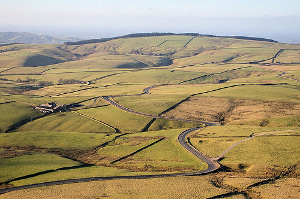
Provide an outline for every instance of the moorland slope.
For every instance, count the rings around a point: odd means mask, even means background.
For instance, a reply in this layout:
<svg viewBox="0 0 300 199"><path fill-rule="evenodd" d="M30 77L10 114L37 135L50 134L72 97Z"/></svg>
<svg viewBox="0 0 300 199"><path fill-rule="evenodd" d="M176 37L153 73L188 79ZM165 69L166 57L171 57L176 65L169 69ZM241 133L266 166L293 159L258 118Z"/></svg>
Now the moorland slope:
<svg viewBox="0 0 300 199"><path fill-rule="evenodd" d="M183 148L178 141L178 135L188 129L200 129L189 134L184 140L195 149L202 152L207 158L218 161L222 167L216 172L204 176L169 178L163 180L166 186L172 186L174 182L200 183L201 190L204 194L199 198L237 197L242 198L273 197L275 192L282 197L299 197L295 186L299 181L300 91L300 45L284 44L266 40L257 40L199 35L164 35L157 36L121 37L108 40L82 43L41 45L15 44L0 46L0 180L2 188L14 187L47 182L58 182L75 179L92 179L96 177L127 176L166 176L193 173L207 169L208 165ZM141 188L128 190L118 184L127 180L116 179L109 182L79 183L91 189L87 197L118 196L122 193L129 197L136 196L144 196ZM57 112L45 114L33 108L39 105L52 102L64 108ZM27 195L31 197L37 192L45 195L55 187L27 190ZM160 190L154 185L149 187L153 196L157 193L175 195L167 190ZM131 179L132 186L154 182L148 179ZM79 192L62 191L60 197L79 197ZM94 189L104 183L112 189L119 188L118 192ZM16 197L24 192L20 191L3 194L0 197ZM56 189L69 190L71 186L61 185ZM189 192L184 195L194 197L200 192ZM202 191L208 186L210 191Z"/></svg>

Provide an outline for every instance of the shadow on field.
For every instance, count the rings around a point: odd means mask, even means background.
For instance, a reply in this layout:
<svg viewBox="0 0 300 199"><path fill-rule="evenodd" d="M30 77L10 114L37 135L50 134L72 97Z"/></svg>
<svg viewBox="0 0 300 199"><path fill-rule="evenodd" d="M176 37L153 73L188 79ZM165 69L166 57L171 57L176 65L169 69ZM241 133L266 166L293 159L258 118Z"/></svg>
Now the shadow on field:
<svg viewBox="0 0 300 199"><path fill-rule="evenodd" d="M39 54L28 58L27 59L24 63L23 66L26 67L32 67L43 66L55 64L65 62L62 60L51 57L43 55L39 55Z"/></svg>

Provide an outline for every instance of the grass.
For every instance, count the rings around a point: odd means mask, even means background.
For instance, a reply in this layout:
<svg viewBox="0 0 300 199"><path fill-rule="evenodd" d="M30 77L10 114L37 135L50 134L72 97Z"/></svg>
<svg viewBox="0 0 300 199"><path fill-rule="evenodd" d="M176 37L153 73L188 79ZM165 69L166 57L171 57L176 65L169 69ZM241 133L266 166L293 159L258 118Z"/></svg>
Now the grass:
<svg viewBox="0 0 300 199"><path fill-rule="evenodd" d="M100 81L103 83L119 82L136 83L143 83L162 84L171 84L178 83L182 81L194 78L202 75L201 73L189 72L185 72L172 70L153 69L149 70L142 70L119 74L114 76L108 77Z"/></svg>
<svg viewBox="0 0 300 199"><path fill-rule="evenodd" d="M51 64L55 63L59 60L61 62L72 60L76 58L73 54L65 51L58 48L62 45L33 45L19 44L15 44L17 45L12 45L8 47L2 47L0 48L6 52L1 53L0 58L0 62L2 66L3 63L6 67L25 66L42 66Z"/></svg>
<svg viewBox="0 0 300 199"><path fill-rule="evenodd" d="M65 113L60 113L49 115L49 116L38 119L32 122L30 122L20 127L17 131L33 131L54 132L73 132L92 133L96 133L103 132L110 133L114 132L114 130L102 124L83 117L71 112L67 112Z"/></svg>
<svg viewBox="0 0 300 199"><path fill-rule="evenodd" d="M22 180L14 181L13 183L15 186L19 186L44 182L53 181L72 179L83 178L94 177L98 177L103 176L101 177L114 176L118 176L137 175L144 174L146 173L132 172L131 171L124 169L120 169L112 167L96 166L87 166L89 167L84 167L72 169L58 170L48 173Z"/></svg>
<svg viewBox="0 0 300 199"><path fill-rule="evenodd" d="M257 126L261 125L265 120L265 126L268 127L300 127L300 118L297 114L293 116L289 116L281 117L276 114L275 116L273 115L272 117L270 116L264 119L263 118L259 119L256 116L255 120L246 121L240 122L242 121L235 121L230 123L231 126L231 124L234 125L238 124L241 125L250 125ZM288 113L287 115L294 115L289 113Z"/></svg>
<svg viewBox="0 0 300 199"><path fill-rule="evenodd" d="M299 57L300 53L300 51L298 50L286 50L284 51L283 51L281 55L277 58L276 57L275 62L288 63L299 63L300 61Z"/></svg>
<svg viewBox="0 0 300 199"><path fill-rule="evenodd" d="M199 123L193 122L185 122L173 120L160 119L156 119L153 124L152 123L148 130L151 131L165 130L169 129L173 129L188 128L200 127L203 126Z"/></svg>
<svg viewBox="0 0 300 199"><path fill-rule="evenodd" d="M244 142L234 148L227 153L221 163L225 165L238 164L236 163L247 165L259 165L270 166L272 165L283 166L295 164L299 159L299 155L300 151L298 145L300 141L298 137L292 136L274 136L272 137L257 137L246 142Z"/></svg>
<svg viewBox="0 0 300 199"><path fill-rule="evenodd" d="M30 121L33 118L40 116L41 114L39 111L31 109L29 105L16 103L7 103L5 104L0 104L0 110L1 114L0 119L0 132L2 133L15 126L24 122Z"/></svg>
<svg viewBox="0 0 300 199"><path fill-rule="evenodd" d="M20 95L22 94L17 95L9 94L5 94L0 97L6 100L15 101L19 104L27 103L35 105L43 104L55 101L56 102L62 104L68 104L75 103L90 99L90 97L80 97L82 96L76 97L53 97L47 96L29 95Z"/></svg>
<svg viewBox="0 0 300 199"><path fill-rule="evenodd" d="M4 132L13 125L40 115L37 111L30 109L26 103L34 105L55 101L59 103L67 104L80 102L84 105L78 112L117 128L123 133L130 133L116 138L114 131L102 124L71 112L51 114L23 125L11 133L0 134L0 147L12 147L11 155L15 154L24 156L0 159L1 178L5 180L42 171L50 170L52 172L13 182L16 186L47 181L98 176L113 176L200 171L208 166L181 147L177 140L178 134L187 128L199 126L199 124L160 119L156 119L150 126L147 132L140 132L153 118L126 113L98 99L94 104L95 97L108 95L130 95L141 94L146 87L163 84L178 84L161 86L151 89L151 95L122 96L114 98L121 104L135 111L151 114L158 114L184 99L192 95L188 100L166 114L165 116L199 120L222 121L225 125L206 128L190 136L189 141L201 151L211 156L217 156L233 144L243 139L265 132L292 130L296 131L276 133L272 136L256 137L237 146L227 153L221 163L237 172L246 172L245 175L256 175L259 170L266 177L266 171L293 164L299 159L299 106L299 82L276 75L285 70L285 76L299 79L299 51L285 50L275 61L281 61L282 65L267 65L249 64L249 62L260 61L271 58L281 49L296 49L300 45L293 45L226 38L181 36L167 36L120 39L99 43L74 46L56 45L19 45L0 46L0 50L5 51L0 54L1 75L0 92L0 131ZM77 198L78 194L86 194L86 198L113 197L117 198L136 197L167 197L208 198L228 191L214 186L209 177L213 175L207 176L133 180L116 180L77 184L86 188L87 192L83 193L83 187L77 188L76 184L43 188L35 190L65 190L60 193L49 193L55 199L57 195ZM59 168L80 165L78 163L53 154L18 151L13 148L35 146L39 152L52 151L48 148L61 148L66 156L96 165L72 169L59 170ZM57 84L60 78L89 81L93 84L56 85L37 89L27 82L15 82L19 79L26 80L30 78L40 81L52 81ZM257 181L252 178L243 178L231 179L225 176L224 184L235 186L241 184L240 188ZM30 190L14 192L30 198L42 195L29 195ZM111 140L95 154L91 150ZM127 157L112 164L109 163L122 157ZM257 85L277 82L278 85ZM271 190L279 190L274 186L268 185ZM229 80L219 85L218 80ZM227 175L227 170L216 175ZM260 192L269 195L268 191L257 190ZM149 145L162 138L164 139L150 146ZM285 181L277 185L288 185ZM9 193L0 196L10 197ZM79 60L73 53L81 56ZM263 63L271 63L270 59Z"/></svg>
<svg viewBox="0 0 300 199"><path fill-rule="evenodd" d="M82 109L77 112L79 112L83 114L94 118L104 122L115 127L119 129L124 133L131 133L142 130L145 125L151 120L151 118L140 116L133 114L127 113L116 108L110 105L110 106L88 109Z"/></svg>
<svg viewBox="0 0 300 199"><path fill-rule="evenodd" d="M177 141L177 137L184 129L153 131L142 133L137 133L130 136L163 136L166 138L161 141L150 147L149 147L129 158L116 163L115 165L122 168L128 168L148 171L152 171L175 172L173 171L184 172L197 171L205 169L207 166L200 160L185 150L180 145Z"/></svg>
<svg viewBox="0 0 300 199"><path fill-rule="evenodd" d="M32 73L35 74L41 73L42 72L51 68L52 67L46 66L40 66L38 67L19 67L11 68L10 70L0 73L3 74L28 74L28 75Z"/></svg>
<svg viewBox="0 0 300 199"><path fill-rule="evenodd" d="M165 94L167 95L157 94L150 94L152 95L131 96L118 97L114 99L124 106L131 109L142 113L146 113L156 115L171 107L182 100L189 96L185 95L175 94L171 95Z"/></svg>
<svg viewBox="0 0 300 199"><path fill-rule="evenodd" d="M230 70L241 68L249 66L249 64L200 64L194 63L196 64L191 64L187 66L179 66L173 69L175 70L184 71L188 71L201 73L206 74L219 73Z"/></svg>
<svg viewBox="0 0 300 199"><path fill-rule="evenodd" d="M205 96L224 97L228 98L241 99L259 100L274 101L283 101L281 100L300 103L299 94L299 89L296 87L285 85L245 85L243 86L238 86L230 88L223 89L218 91L208 93L202 95Z"/></svg>
<svg viewBox="0 0 300 199"><path fill-rule="evenodd" d="M54 198L97 198L101 197L122 198L199 198L207 198L222 194L229 192L224 189L214 187L210 182L209 176L186 176L188 177L164 178L140 179L129 179L115 180L91 182L71 184L56 186L44 187L26 190L22 190L3 194L0 198L12 198L16 197L29 198L43 198L47 197ZM82 192L82 190L90 190L88 191Z"/></svg>
<svg viewBox="0 0 300 199"><path fill-rule="evenodd" d="M83 90L72 92L72 91L68 93L61 95L64 97L80 97L84 96L91 97L99 96L116 95L131 95L138 94L142 93L143 89L149 85L145 84L111 84L105 85L102 84L98 85L93 85L90 87L94 87L94 88Z"/></svg>
<svg viewBox="0 0 300 199"><path fill-rule="evenodd" d="M214 62L222 62L226 60L232 59L238 56L234 53L229 53L223 50L214 50L212 51L206 51L199 54L195 56L191 57L187 57L175 60L174 63L176 65L187 65L204 64Z"/></svg>
<svg viewBox="0 0 300 199"><path fill-rule="evenodd" d="M116 135L112 134L98 133L86 133L64 132L15 132L13 133L0 134L1 139L0 144L1 147L9 147L18 146L25 147L34 146L40 148L58 148L66 150L73 149L85 150L94 148L114 138Z"/></svg>
<svg viewBox="0 0 300 199"><path fill-rule="evenodd" d="M276 181L273 183L266 184L258 187L254 187L253 189L255 192L259 192L261 195L261 197L268 198L298 198L300 197L299 190L299 186L300 180L296 178L283 178L285 179L280 179Z"/></svg>
<svg viewBox="0 0 300 199"><path fill-rule="evenodd" d="M63 158L57 155L52 154L32 153L32 154L19 157L5 159L1 159L0 169L1 169L0 181L3 182L16 178L49 170L53 170L64 167L78 166L80 164L78 163L68 159Z"/></svg>
<svg viewBox="0 0 300 199"><path fill-rule="evenodd" d="M224 87L225 86L229 86L233 84L229 84L225 83L226 84L207 84L191 85L187 84L173 85L169 85L158 87L151 89L151 94L169 95L172 94L189 95L206 92L209 91Z"/></svg>
<svg viewBox="0 0 300 199"><path fill-rule="evenodd" d="M230 49L227 51L233 53L237 53L241 56L231 61L230 63L246 63L256 61L260 61L264 60L269 59L275 56L275 55L279 50L280 49L264 48L240 48L236 49Z"/></svg>
<svg viewBox="0 0 300 199"><path fill-rule="evenodd" d="M298 137L299 129L295 128L279 128L247 126L220 126L216 127L208 127L190 136L189 140L197 149L212 157L216 157L237 142L248 138L252 135L258 135L267 132L275 132L273 133L269 133L264 136L260 136L241 143L226 153L224 157L220 162L223 165L233 168L239 167L237 165L242 165L247 172L254 172L261 171L263 167L269 167L273 165L280 166L285 166L294 164L298 161L300 152L297 146L299 141ZM288 131L293 129L295 131Z"/></svg>
<svg viewBox="0 0 300 199"><path fill-rule="evenodd" d="M122 69L131 68L141 68L157 66L164 65L168 65L170 60L166 58L161 56L151 56L131 54L119 54L113 53L113 55L105 53L96 53L85 57L85 59L74 61L63 63L59 63L52 66L56 68L83 69L111 69L118 68Z"/></svg>
<svg viewBox="0 0 300 199"><path fill-rule="evenodd" d="M122 136L122 138L118 138L115 142L111 143L107 146L98 150L97 153L98 155L106 157L106 160L101 160L101 162L105 162L109 163L133 153L142 148L145 147L158 140L157 138L149 137L137 137L139 136L134 137Z"/></svg>
<svg viewBox="0 0 300 199"><path fill-rule="evenodd" d="M207 76L203 76L196 79L184 82L181 83L185 83L192 84L207 83L219 83L219 82L223 83L224 81L228 81L233 79L237 79L249 77L258 77L266 75L270 73L271 72L260 68L252 67L248 67L250 66L243 68L239 68L231 70L225 71L218 73L211 73L211 74Z"/></svg>
<svg viewBox="0 0 300 199"><path fill-rule="evenodd" d="M207 138L216 137L246 137L245 139L251 135L251 134L256 135L260 134L261 133L266 132L281 131L291 129L295 129L295 128L275 127L262 127L258 126L242 125L229 125L227 126L215 126L207 127L198 132L199 133L193 134L196 135L191 137L195 137Z"/></svg>
<svg viewBox="0 0 300 199"><path fill-rule="evenodd" d="M75 84L72 84L68 85L57 85L45 87L38 90L30 91L27 93L31 95L48 96L54 96L59 94L72 92L75 91L82 89L90 88L91 87L87 85Z"/></svg>
<svg viewBox="0 0 300 199"><path fill-rule="evenodd" d="M223 182L226 186L227 185L241 189L245 189L249 186L255 183L261 182L263 180L261 179L250 178L244 177L226 177L224 178L222 184Z"/></svg>
<svg viewBox="0 0 300 199"><path fill-rule="evenodd" d="M246 138L227 137L225 138L191 138L190 140L193 146L195 147L205 154L211 157L216 157L221 154L227 149L236 143Z"/></svg>
<svg viewBox="0 0 300 199"><path fill-rule="evenodd" d="M260 134L264 132L268 132L279 131L284 130L284 128L259 127L251 126L245 126L231 125L233 126L228 126L208 127L190 136L190 141L194 147L201 151L205 154L212 157L216 157L222 153L227 149L236 143L240 141L248 138L252 135L256 135ZM291 135L290 133L286 135Z"/></svg>

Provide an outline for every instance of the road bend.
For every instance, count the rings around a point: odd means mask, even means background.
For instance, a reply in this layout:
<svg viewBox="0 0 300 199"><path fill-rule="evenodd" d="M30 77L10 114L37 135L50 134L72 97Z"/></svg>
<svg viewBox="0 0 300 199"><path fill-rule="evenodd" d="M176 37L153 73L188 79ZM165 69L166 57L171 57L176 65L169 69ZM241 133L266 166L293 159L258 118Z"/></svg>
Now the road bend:
<svg viewBox="0 0 300 199"><path fill-rule="evenodd" d="M4 194L5 193L14 191L41 187L68 184L85 182L98 181L108 180L123 179L137 179L160 178L165 177L188 176L192 176L210 173L218 169L220 166L216 161L206 156L197 150L188 143L186 141L186 136L191 133L197 130L202 129L200 128L193 128L183 131L178 137L178 142L186 149L200 159L208 164L208 168L205 170L189 173L181 173L167 174L145 175L140 175L134 176L136 175L126 176L120 176L98 177L84 178L74 179L64 180L48 182L34 184L15 187L3 189L0 189L0 194Z"/></svg>
<svg viewBox="0 0 300 199"><path fill-rule="evenodd" d="M182 132L178 137L178 142L187 150L203 161L208 164L208 168L205 170L189 173L160 174L154 175L143 175L121 176L97 177L85 178L73 179L56 181L33 184L3 189L0 189L0 195L8 192L20 190L40 187L66 184L86 182L107 180L122 179L136 179L159 178L165 177L186 176L193 176L197 175L206 174L215 171L220 168L220 165L218 164L216 159L210 158L206 156L202 153L196 149L186 141L187 135L197 130L202 128L192 128ZM112 99L112 96L102 96L102 98L110 104L123 111L130 113L154 118L176 120L180 121L193 122L197 122L202 123L208 126L216 126L219 124L210 122L202 121L187 120L174 118L169 118L142 113L134 111L121 105ZM143 94L149 94L151 89L158 86L152 86L144 90Z"/></svg>

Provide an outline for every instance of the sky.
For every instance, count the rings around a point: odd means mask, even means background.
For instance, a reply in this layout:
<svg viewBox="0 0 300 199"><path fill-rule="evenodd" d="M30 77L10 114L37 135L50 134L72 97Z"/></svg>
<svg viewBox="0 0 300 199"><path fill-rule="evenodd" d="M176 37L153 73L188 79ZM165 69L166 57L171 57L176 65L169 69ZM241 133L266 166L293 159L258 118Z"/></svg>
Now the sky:
<svg viewBox="0 0 300 199"><path fill-rule="evenodd" d="M0 31L20 31L59 36L67 36L91 38L96 38L118 36L131 33L144 32L173 32L177 33L190 32L195 32L204 34L223 35L237 35L263 37L291 43L300 43L300 0L8 0L0 0Z"/></svg>

